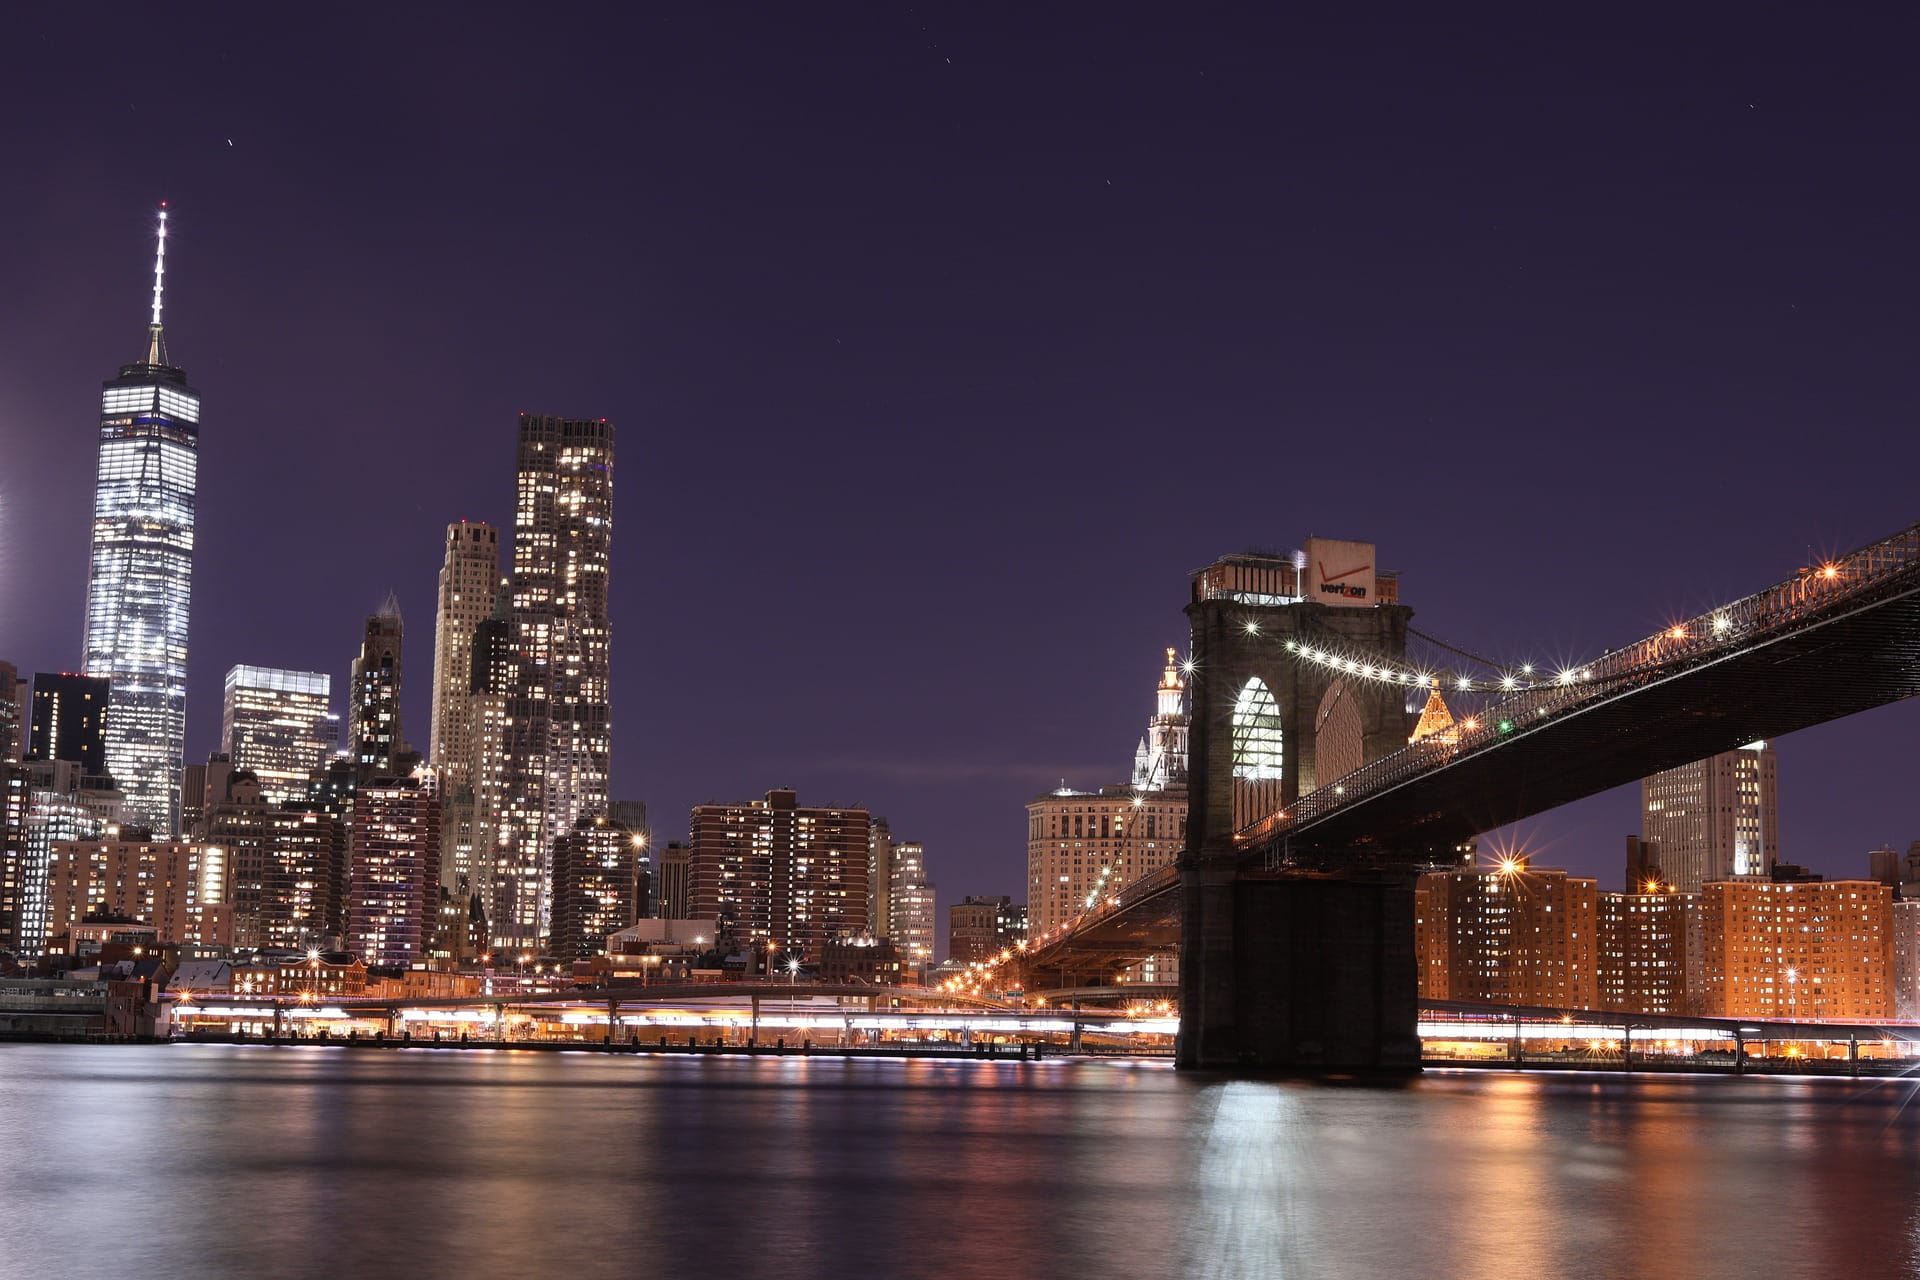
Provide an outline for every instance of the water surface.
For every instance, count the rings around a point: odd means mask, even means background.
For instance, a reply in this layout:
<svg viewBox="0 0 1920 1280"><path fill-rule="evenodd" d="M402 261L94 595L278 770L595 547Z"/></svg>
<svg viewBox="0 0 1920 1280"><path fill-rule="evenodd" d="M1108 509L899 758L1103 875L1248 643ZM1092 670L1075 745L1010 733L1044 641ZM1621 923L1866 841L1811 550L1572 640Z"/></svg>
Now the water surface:
<svg viewBox="0 0 1920 1280"><path fill-rule="evenodd" d="M1173 1277L1874 1277L1916 1274L1920 1198L1920 1084L1903 1081L1438 1072L1393 1088L1179 1076L1164 1064L635 1057L571 1054L202 1046L108 1047L0 1045L0 1276L310 1276L341 1280L382 1276Z"/></svg>

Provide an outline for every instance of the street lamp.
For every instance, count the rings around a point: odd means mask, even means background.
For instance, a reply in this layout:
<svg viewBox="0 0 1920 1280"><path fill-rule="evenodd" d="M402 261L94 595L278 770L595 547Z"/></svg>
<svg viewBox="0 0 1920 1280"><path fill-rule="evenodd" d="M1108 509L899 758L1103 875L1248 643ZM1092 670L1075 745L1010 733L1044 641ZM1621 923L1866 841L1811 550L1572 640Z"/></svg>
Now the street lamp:
<svg viewBox="0 0 1920 1280"><path fill-rule="evenodd" d="M793 957L788 960L786 967L790 976L790 985L797 984L797 976L803 966L799 957Z"/></svg>

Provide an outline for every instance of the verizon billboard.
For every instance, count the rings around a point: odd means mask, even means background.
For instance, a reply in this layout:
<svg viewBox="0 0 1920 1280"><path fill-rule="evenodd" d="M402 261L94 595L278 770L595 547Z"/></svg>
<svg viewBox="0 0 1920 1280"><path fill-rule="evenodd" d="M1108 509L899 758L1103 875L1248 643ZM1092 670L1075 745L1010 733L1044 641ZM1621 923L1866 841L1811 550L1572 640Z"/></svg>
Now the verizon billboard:
<svg viewBox="0 0 1920 1280"><path fill-rule="evenodd" d="M1375 562L1375 546L1371 543L1313 537L1308 537L1303 551L1307 560L1303 594L1307 600L1330 605L1350 607L1370 607L1378 601Z"/></svg>

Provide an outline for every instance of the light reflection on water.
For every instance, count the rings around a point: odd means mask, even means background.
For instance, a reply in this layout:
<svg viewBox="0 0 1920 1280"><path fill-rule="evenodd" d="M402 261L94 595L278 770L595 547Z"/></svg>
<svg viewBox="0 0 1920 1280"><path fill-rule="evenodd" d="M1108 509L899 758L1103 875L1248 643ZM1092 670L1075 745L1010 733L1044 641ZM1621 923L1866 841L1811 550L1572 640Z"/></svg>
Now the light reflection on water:
<svg viewBox="0 0 1920 1280"><path fill-rule="evenodd" d="M1911 1274L1920 1249L1920 1112L1911 1082L1435 1072L1405 1085L1370 1087L1179 1076L1162 1065L667 1058L307 1048L0 1046L0 1275L325 1276L1209 1277L1873 1277Z"/></svg>

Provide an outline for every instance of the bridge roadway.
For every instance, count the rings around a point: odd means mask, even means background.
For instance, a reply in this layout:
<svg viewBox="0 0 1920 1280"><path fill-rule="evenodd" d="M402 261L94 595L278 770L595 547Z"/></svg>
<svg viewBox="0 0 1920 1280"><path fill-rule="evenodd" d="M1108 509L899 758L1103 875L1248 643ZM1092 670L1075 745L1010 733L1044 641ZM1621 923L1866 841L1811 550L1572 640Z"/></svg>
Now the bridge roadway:
<svg viewBox="0 0 1920 1280"><path fill-rule="evenodd" d="M1535 1028L1546 1034L1555 1026L1575 1025L1620 1031L1625 1029L1677 1033L1711 1031L1729 1040L1760 1041L1824 1041L1897 1042L1911 1049L1920 1043L1920 1022L1862 1023L1818 1022L1766 1019L1741 1019L1675 1014L1651 1014L1606 1010L1569 1009L1535 1006L1494 1005L1475 1001L1420 999L1423 1022L1436 1020L1430 1015L1442 1015L1465 1022L1483 1024L1490 1030Z"/></svg>
<svg viewBox="0 0 1920 1280"><path fill-rule="evenodd" d="M1668 627L1574 671L1510 691L1461 724L1456 741L1425 740L1389 753L1233 834L1230 851L1240 880L1396 879L1424 866L1451 865L1457 849L1475 836L1656 772L1920 694L1920 524L1750 596ZM1089 982L1160 951L1182 946L1189 1007L1206 990L1195 939L1183 938L1202 868L1223 856L1219 847L1184 850L1178 861L1122 888L1060 932L1034 940L1001 977L986 977L982 990L1067 986ZM1201 808L1222 801L1196 792L1190 831L1198 829ZM1196 710L1194 750L1202 750L1203 717ZM1201 618L1196 614L1195 660L1201 663ZM1369 654L1334 659L1367 668Z"/></svg>
<svg viewBox="0 0 1920 1280"><path fill-rule="evenodd" d="M856 984L800 984L770 981L577 987L526 992L499 992L443 997L338 997L321 995L306 999L300 994L195 993L188 1002L192 1007L259 1007L312 1005L378 1014L408 1010L461 1009L497 1009L551 1005L625 1009L642 1006L748 1000L779 1001L811 1000L821 998L866 1000L872 1010L884 1001L940 1008L1007 1010L1003 1001L925 988Z"/></svg>

